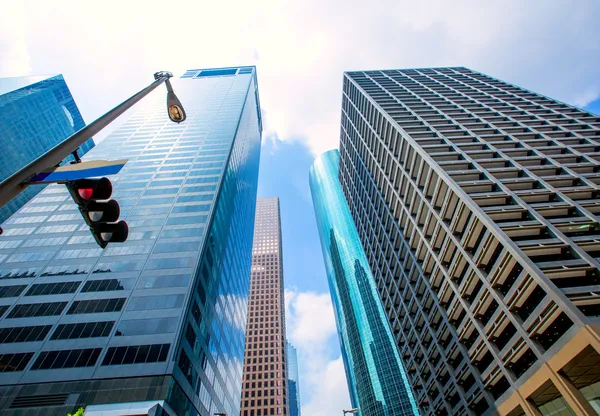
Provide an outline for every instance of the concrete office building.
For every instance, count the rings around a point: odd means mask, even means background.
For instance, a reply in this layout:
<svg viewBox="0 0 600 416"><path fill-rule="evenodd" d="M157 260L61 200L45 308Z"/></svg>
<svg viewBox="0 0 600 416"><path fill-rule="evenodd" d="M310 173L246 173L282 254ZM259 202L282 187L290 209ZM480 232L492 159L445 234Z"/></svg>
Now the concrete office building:
<svg viewBox="0 0 600 416"><path fill-rule="evenodd" d="M288 399L290 412L290 416L301 416L300 404L299 381L299 375L297 351L293 345L287 342L287 360L288 382Z"/></svg>
<svg viewBox="0 0 600 416"><path fill-rule="evenodd" d="M600 211L600 117L596 115L468 69L446 68L348 72L344 73L339 177L346 197L418 405L423 415L485 415L596 414L599 408L600 376L600 228L597 215Z"/></svg>
<svg viewBox="0 0 600 416"><path fill-rule="evenodd" d="M244 363L241 410L241 416L265 416L289 414L288 399L285 318L281 226L279 200L276 196L272 198L259 198L256 202L256 215L255 219L251 277Z"/></svg>
<svg viewBox="0 0 600 416"><path fill-rule="evenodd" d="M50 185L4 223L5 233L0 239L0 415L63 415L84 405L90 414L212 415L216 412L239 415L246 316L262 124L255 67L239 67L188 71L172 83L187 112L187 121L174 125L166 115L164 88L158 88L140 103L140 110L88 154L87 159L130 159L119 175L110 176L114 186L113 198L121 204L121 217L129 223L129 237L124 244L113 243L103 250L98 247L63 185Z"/></svg>
<svg viewBox="0 0 600 416"><path fill-rule="evenodd" d="M375 282L338 178L340 156L336 149L320 155L311 167L309 177L312 197L335 317L352 407L360 409L359 416L417 416L418 411L382 305L379 298Z"/></svg>
<svg viewBox="0 0 600 416"><path fill-rule="evenodd" d="M83 119L62 75L53 76L33 76L0 78L0 183L4 180L37 158L72 134L85 126ZM0 224L44 188L38 185L26 189L6 205L0 208ZM80 156L88 152L95 145L91 138L80 147ZM66 160L74 160L71 156Z"/></svg>

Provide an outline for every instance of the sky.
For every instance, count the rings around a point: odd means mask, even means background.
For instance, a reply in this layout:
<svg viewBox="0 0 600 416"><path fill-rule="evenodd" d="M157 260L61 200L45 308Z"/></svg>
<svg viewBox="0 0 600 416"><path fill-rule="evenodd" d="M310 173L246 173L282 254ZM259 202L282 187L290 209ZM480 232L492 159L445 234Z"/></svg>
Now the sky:
<svg viewBox="0 0 600 416"><path fill-rule="evenodd" d="M158 70L169 70L180 76L186 69L256 64L265 130L263 137L258 196L279 196L281 201L288 338L299 349L301 410L305 416L326 416L350 406L308 184L308 170L315 156L338 145L342 79L345 70L449 66L464 66L600 114L600 2L596 0L503 0L488 2L477 0L436 1L432 0L342 0L164 1L106 0L99 2L64 0L0 0L0 77L63 73L85 120L90 122L152 81L152 74ZM96 137L96 141L104 138L108 131Z"/></svg>

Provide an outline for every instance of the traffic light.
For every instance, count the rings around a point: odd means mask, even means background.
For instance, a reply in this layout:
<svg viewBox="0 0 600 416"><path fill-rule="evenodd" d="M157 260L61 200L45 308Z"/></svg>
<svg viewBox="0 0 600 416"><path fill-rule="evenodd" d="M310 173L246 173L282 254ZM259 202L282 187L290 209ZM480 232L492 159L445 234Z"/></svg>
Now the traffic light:
<svg viewBox="0 0 600 416"><path fill-rule="evenodd" d="M78 207L98 244L104 249L108 243L127 241L128 233L128 227L126 222L121 220L117 222L120 214L120 208L118 203L114 200L110 200L112 193L112 183L108 178L104 177L98 179L83 179L67 182L67 187Z"/></svg>

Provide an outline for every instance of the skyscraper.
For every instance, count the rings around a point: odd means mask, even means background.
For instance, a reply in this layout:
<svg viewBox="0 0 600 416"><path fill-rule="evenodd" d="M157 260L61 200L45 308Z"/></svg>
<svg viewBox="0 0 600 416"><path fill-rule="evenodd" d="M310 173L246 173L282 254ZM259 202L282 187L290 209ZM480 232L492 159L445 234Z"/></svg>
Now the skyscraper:
<svg viewBox="0 0 600 416"><path fill-rule="evenodd" d="M599 226L600 198L600 117L474 71L462 67L450 68L347 72L344 76L339 177L411 384L422 415L495 414L508 415L571 414L596 414L600 377L600 334L597 323L600 312Z"/></svg>
<svg viewBox="0 0 600 416"><path fill-rule="evenodd" d="M0 183L72 134L85 126L83 119L62 75L53 76L36 76L5 78L0 78ZM10 202L0 209L0 224L16 211L44 187L33 186L27 188ZM91 137L80 149L79 156L88 152L95 145Z"/></svg>
<svg viewBox="0 0 600 416"><path fill-rule="evenodd" d="M290 412L290 416L300 416L301 413L300 408L299 377L297 350L293 345L287 342L287 360L288 382L288 399Z"/></svg>
<svg viewBox="0 0 600 416"><path fill-rule="evenodd" d="M286 358L286 344L282 249L279 198L261 198L256 201L256 215L255 219L251 277L243 377L241 416L289 415Z"/></svg>
<svg viewBox="0 0 600 416"><path fill-rule="evenodd" d="M399 356L364 253L338 178L339 154L336 149L325 153L318 157L310 170L310 185L317 222L334 309L344 364L353 407L360 409L361 416L391 416L418 415L410 387Z"/></svg>
<svg viewBox="0 0 600 416"><path fill-rule="evenodd" d="M172 84L186 109L188 119L182 124L171 123L165 113L165 90L158 89L145 98L139 111L88 154L89 159L129 158L129 162L118 175L111 176L114 186L114 197L122 206L121 215L129 224L130 234L125 244L111 244L104 251L97 246L63 185L48 186L5 223L5 234L0 239L0 414L45 415L60 415L84 405L91 414L144 414L157 405L168 415L211 415L215 412L239 415L247 302L252 254L252 241L262 126L255 67L190 70Z"/></svg>

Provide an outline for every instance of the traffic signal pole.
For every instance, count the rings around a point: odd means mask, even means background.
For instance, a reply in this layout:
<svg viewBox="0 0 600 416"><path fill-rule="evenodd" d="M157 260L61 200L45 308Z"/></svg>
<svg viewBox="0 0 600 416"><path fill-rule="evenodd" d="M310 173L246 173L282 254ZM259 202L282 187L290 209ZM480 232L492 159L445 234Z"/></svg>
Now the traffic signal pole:
<svg viewBox="0 0 600 416"><path fill-rule="evenodd" d="M122 114L172 76L170 72L157 72L155 75L155 81L114 108L88 125L81 129L11 176L0 183L0 208L7 204L10 200L16 196L30 185L26 182L37 174L49 168L56 166L67 157L77 151L78 148L90 138L97 134Z"/></svg>

